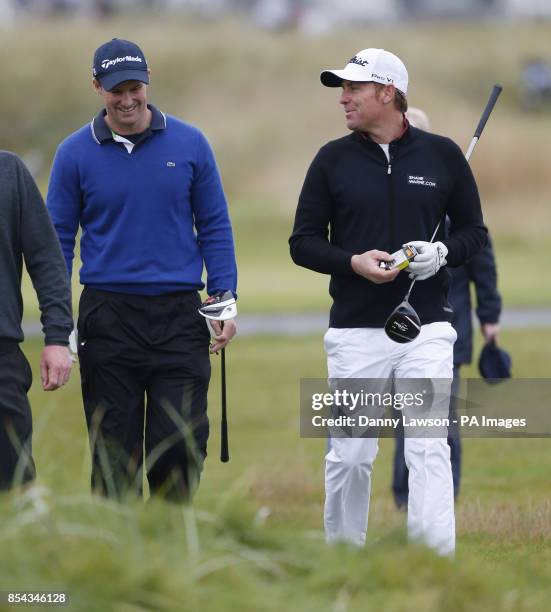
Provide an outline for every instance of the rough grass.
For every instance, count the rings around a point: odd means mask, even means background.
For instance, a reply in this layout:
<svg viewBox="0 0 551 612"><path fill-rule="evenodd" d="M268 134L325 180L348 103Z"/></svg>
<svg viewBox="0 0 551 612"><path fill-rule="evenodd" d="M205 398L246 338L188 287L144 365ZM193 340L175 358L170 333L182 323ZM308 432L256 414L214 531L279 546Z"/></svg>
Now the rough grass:
<svg viewBox="0 0 551 612"><path fill-rule="evenodd" d="M267 337L236 340L228 354L231 462L218 462L219 366L214 361L210 400L212 434L204 476L194 507L184 509L155 500L145 504L131 500L123 506L88 495L89 461L77 372L63 391L45 394L34 383L31 393L35 422L34 452L39 475L36 488L0 497L0 589L66 590L71 598L71 610L133 612L145 610L190 611L374 611L379 610L476 611L544 610L551 595L551 484L548 471L549 439L464 439L463 489L457 506L458 547L456 561L437 558L427 550L406 544L405 515L395 511L390 493L392 440L381 440L381 450L375 466L368 543L362 551L325 547L322 529L323 490L322 458L325 441L298 438L299 378L325 376L321 338ZM546 377L549 373L551 330L504 332L502 342L512 352L516 377ZM24 345L36 376L40 344L33 340Z"/></svg>
<svg viewBox="0 0 551 612"><path fill-rule="evenodd" d="M501 82L505 89L472 160L488 223L494 235L506 305L548 305L551 295L549 283L541 283L541 270L548 268L551 246L548 234L548 195L551 186L550 149L546 144L551 127L551 113L523 114L519 108L519 70L524 59L547 49L551 28L550 22L458 24L415 24L342 32L323 37L304 37L295 32L274 34L258 31L239 21L214 23L149 18L145 20L104 22L54 21L27 23L1 34L0 51L4 57L18 58L4 65L5 86L0 104L0 127L4 147L25 154L32 152L42 159L41 186L45 192L51 157L59 141L88 121L98 109L98 98L92 93L90 67L93 50L112 35L138 40L146 51L153 71L149 98L161 108L204 129L215 149L232 209L240 269L241 311L326 309L328 278L298 269L289 260L287 245L297 198L309 162L322 144L345 133L335 91L320 87L318 73L323 67L338 66L360 48L383 45L404 57L410 73L410 102L428 111L434 131L449 135L465 150L493 83ZM25 295L29 313L36 317L36 303L28 282Z"/></svg>

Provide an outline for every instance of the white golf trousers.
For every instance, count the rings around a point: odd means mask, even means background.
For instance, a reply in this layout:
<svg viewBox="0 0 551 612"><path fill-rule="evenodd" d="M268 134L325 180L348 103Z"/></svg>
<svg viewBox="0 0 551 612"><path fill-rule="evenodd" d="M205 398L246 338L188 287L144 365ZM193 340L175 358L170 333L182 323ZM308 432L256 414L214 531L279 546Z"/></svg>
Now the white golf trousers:
<svg viewBox="0 0 551 612"><path fill-rule="evenodd" d="M457 336L450 323L437 322L422 326L419 336L410 343L400 344L389 339L382 328L331 328L325 333L324 344L327 357L329 378L388 379L395 379L395 392L399 392L399 379L412 378L438 379L439 399L430 410L430 416L448 416L450 390L453 372L453 345ZM409 472L408 537L412 540L424 543L442 555L453 555L455 547L455 524L453 486L449 449L445 430L442 435L434 438L405 437L405 459ZM361 547L365 542L367 528L372 468L378 449L378 438L333 437L326 458L325 481L326 498L324 516L327 543L344 541Z"/></svg>

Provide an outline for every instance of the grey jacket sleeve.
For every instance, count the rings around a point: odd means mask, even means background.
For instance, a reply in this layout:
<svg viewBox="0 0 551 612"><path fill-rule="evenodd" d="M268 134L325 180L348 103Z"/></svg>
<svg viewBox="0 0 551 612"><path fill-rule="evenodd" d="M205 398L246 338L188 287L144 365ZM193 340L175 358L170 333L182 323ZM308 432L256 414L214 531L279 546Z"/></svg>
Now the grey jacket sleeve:
<svg viewBox="0 0 551 612"><path fill-rule="evenodd" d="M17 179L20 207L21 244L26 267L38 297L41 314L41 321L46 345L68 345L68 338L73 328L70 282L59 242L41 195L31 175L23 163L18 159L17 170Z"/></svg>

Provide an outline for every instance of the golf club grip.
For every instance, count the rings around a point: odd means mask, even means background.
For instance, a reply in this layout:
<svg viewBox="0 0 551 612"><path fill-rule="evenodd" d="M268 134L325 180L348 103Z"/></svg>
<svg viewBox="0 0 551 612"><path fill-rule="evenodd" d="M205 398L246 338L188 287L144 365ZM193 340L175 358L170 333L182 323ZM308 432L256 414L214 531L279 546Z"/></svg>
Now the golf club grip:
<svg viewBox="0 0 551 612"><path fill-rule="evenodd" d="M496 84L493 88L486 106L480 119L477 127L474 134L474 137L479 138L495 105L497 100L503 89L501 85Z"/></svg>
<svg viewBox="0 0 551 612"><path fill-rule="evenodd" d="M221 412L221 443L220 460L225 463L229 461L228 427L227 418L226 395L226 378L225 355L225 348L222 348L221 353L221 397L222 401Z"/></svg>

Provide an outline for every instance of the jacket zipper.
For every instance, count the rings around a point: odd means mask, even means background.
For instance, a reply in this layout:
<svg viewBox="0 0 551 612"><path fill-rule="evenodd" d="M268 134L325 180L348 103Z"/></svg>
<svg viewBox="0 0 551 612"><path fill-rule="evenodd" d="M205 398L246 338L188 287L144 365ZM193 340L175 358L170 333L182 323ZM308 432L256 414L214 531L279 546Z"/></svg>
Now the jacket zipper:
<svg viewBox="0 0 551 612"><path fill-rule="evenodd" d="M394 146L391 142L389 146L389 155L387 172L389 187L389 223L390 243L388 252L391 253L395 251L397 247L395 243L395 215L392 182L392 167Z"/></svg>

